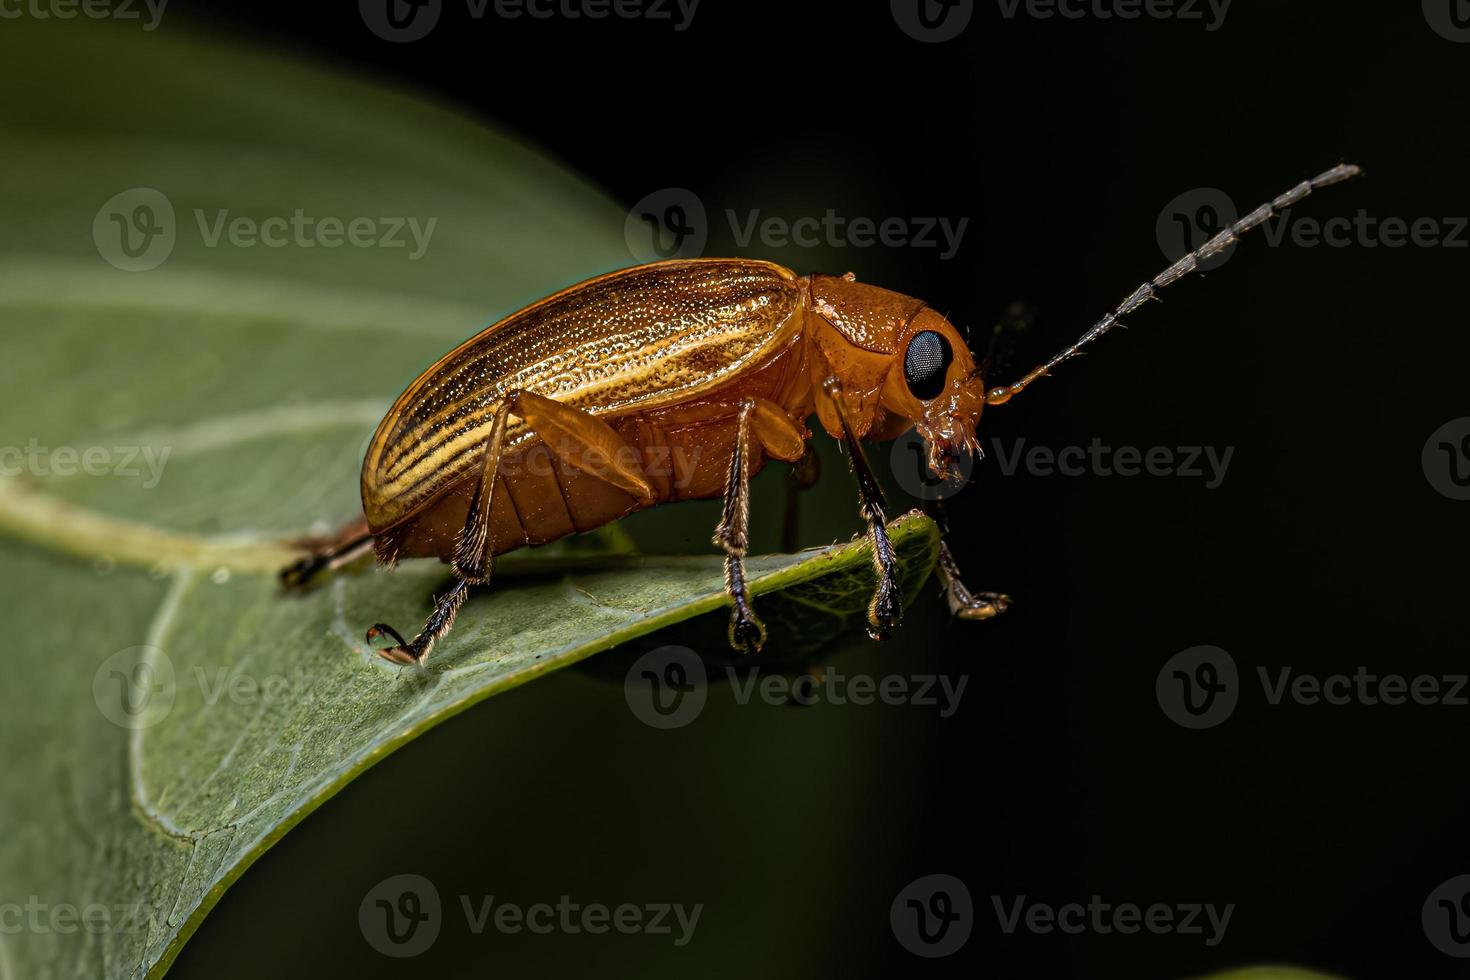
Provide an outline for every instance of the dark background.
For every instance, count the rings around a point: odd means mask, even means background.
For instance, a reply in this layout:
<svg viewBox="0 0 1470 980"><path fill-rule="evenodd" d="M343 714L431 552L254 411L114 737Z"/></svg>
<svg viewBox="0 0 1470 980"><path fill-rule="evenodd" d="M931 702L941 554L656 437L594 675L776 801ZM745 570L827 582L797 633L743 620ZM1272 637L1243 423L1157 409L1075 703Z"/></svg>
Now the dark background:
<svg viewBox="0 0 1470 980"><path fill-rule="evenodd" d="M1466 507L1430 487L1419 454L1434 429L1470 412L1464 386L1466 249L1267 246L1257 230L1219 272L1180 283L1083 359L985 419L981 437L1048 445L1236 447L1221 487L1183 478L1002 475L993 452L954 506L955 546L973 587L1009 591L1017 606L992 624L951 624L931 585L888 645L846 636L819 658L849 673L969 676L953 718L917 705L775 707L714 696L697 724L668 734L643 727L626 709L615 669L565 671L474 708L385 760L294 830L233 887L176 961L175 977L437 976L970 975L1174 978L1274 961L1362 977L1459 977L1468 971L1427 942L1419 913L1431 889L1470 868L1464 769L1467 707L1267 704L1255 672L1446 674L1465 672L1462 581ZM1368 177L1312 197L1298 214L1443 219L1465 215L1469 49L1433 32L1418 5L1234 2L1218 31L1199 21L1006 18L985 2L959 39L926 45L900 31L886 5L702 1L688 31L648 20L473 20L452 1L429 38L393 46L370 34L353 5L175 1L168 14L204 30L344 67L450 104L541 147L627 205L662 187L691 188L714 215L707 254L748 254L808 271L846 272L926 300L978 332L1019 299L1037 312L1014 368L1050 355L1166 262L1154 230L1164 205L1190 188L1221 187L1245 210L1341 160L1363 164ZM473 936L463 925L457 894L516 901L704 902L696 939L681 950L654 936ZM1004 934L990 896L1059 904L1099 895L1108 902L1236 904L1225 942L1211 949L1200 936ZM721 215L725 207L775 214L970 218L958 256L920 248L737 248ZM361 940L356 906L377 880L408 871L432 879L450 918L435 948L415 960L387 960ZM958 875L974 897L974 934L958 954L922 961L893 939L887 908L903 885L931 872ZM1166 659L1200 643L1229 650L1241 672L1240 706L1222 726L1188 732L1161 712L1153 685ZM856 500L842 460L827 443L825 485L805 500L807 544L857 531ZM714 505L690 505L630 522L647 549L706 550ZM757 485L757 547L776 547L781 475L771 471Z"/></svg>

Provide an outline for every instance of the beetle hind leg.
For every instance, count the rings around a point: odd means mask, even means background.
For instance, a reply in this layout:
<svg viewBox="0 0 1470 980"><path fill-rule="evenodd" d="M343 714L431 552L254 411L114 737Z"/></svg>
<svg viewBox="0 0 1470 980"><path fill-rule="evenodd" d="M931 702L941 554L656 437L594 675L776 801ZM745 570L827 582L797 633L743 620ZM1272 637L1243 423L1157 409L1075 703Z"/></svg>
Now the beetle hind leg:
<svg viewBox="0 0 1470 980"><path fill-rule="evenodd" d="M467 597L472 583L461 578L443 595L436 599L434 609L421 631L411 640L405 642L401 634L386 624L378 623L368 630L366 638L369 643L381 636L386 635L397 641L397 645L377 650L378 655L392 663L409 666L421 664L436 641L449 631L457 613Z"/></svg>
<svg viewBox="0 0 1470 980"><path fill-rule="evenodd" d="M725 587L733 606L728 634L731 647L740 653L758 653L766 641L766 628L753 611L743 562L748 546L750 445L752 402L746 401L741 405L738 417L738 431L728 473L722 518L712 542L725 550Z"/></svg>
<svg viewBox="0 0 1470 980"><path fill-rule="evenodd" d="M299 589L308 586L321 574L339 569L371 553L374 546L374 539L364 518L342 528L332 539L314 539L298 543L311 549L310 554L280 570L279 575L280 584L286 589Z"/></svg>
<svg viewBox="0 0 1470 980"><path fill-rule="evenodd" d="M464 525L460 533L453 565L457 579L449 590L435 600L435 607L424 627L408 642L391 626L379 622L369 629L366 638L369 643L384 635L397 641L395 646L379 649L377 654L390 662L402 665L420 665L437 641L449 631L472 586L487 581L489 573L491 548L489 525L493 490L499 466L511 401L506 400L495 409L490 434L485 441L480 476L471 497Z"/></svg>

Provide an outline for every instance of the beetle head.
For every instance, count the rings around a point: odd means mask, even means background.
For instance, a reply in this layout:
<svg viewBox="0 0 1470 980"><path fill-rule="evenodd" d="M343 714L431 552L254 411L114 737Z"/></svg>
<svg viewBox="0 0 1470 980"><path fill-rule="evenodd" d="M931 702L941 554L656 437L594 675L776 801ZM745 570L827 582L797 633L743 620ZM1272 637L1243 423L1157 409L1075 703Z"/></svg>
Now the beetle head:
<svg viewBox="0 0 1470 980"><path fill-rule="evenodd" d="M897 353L882 390L882 406L889 414L911 421L926 445L929 467L941 478L947 477L950 466L964 449L977 452L976 427L985 402L985 389L974 359L960 334L947 319L926 306L910 319L897 338Z"/></svg>

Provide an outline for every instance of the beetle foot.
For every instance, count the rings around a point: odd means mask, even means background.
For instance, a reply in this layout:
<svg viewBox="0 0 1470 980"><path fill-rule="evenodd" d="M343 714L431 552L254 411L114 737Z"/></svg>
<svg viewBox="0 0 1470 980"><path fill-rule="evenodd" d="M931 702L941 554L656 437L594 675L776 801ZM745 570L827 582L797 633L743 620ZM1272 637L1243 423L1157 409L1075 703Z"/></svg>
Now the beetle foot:
<svg viewBox="0 0 1470 980"><path fill-rule="evenodd" d="M993 592L966 594L962 599L950 591L950 605L952 614L957 618L972 621L978 621L991 619L1006 611L1013 601L1009 595Z"/></svg>
<svg viewBox="0 0 1470 980"><path fill-rule="evenodd" d="M894 628L898 626L902 618L902 600L899 592L892 582L885 579L880 584L871 601L868 612L868 625L867 632L872 639L881 641L889 639Z"/></svg>
<svg viewBox="0 0 1470 980"><path fill-rule="evenodd" d="M421 656L414 653L411 646L393 627L380 623L370 628L366 635L366 640L370 643L381 636L387 635L397 641L397 645L376 650L379 656L392 663L404 666L415 666L421 663Z"/></svg>
<svg viewBox="0 0 1470 980"><path fill-rule="evenodd" d="M764 624L752 614L746 615L736 612L731 615L729 631L729 641L732 648L739 654L759 654L766 642L767 634Z"/></svg>

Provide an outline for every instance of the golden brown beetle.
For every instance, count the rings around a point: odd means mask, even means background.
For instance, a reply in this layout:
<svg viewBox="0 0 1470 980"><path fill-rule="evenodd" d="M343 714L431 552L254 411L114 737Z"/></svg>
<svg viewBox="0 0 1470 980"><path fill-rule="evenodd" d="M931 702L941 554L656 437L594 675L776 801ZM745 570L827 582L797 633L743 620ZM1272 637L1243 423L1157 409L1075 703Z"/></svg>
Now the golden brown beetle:
<svg viewBox="0 0 1470 980"><path fill-rule="evenodd" d="M1139 288L1069 347L1013 384L987 390L970 352L949 320L921 301L841 276L800 276L773 263L740 259L672 260L614 272L563 290L490 326L429 367L393 404L369 445L360 479L365 518L336 543L282 572L289 585L374 547L379 561L391 564L401 557L436 556L453 567L456 579L412 641L382 623L368 631L368 641L386 633L398 642L379 654L397 664L418 664L450 626L470 587L487 581L492 556L588 531L635 511L673 501L724 497L723 515L713 539L726 553L726 586L733 606L729 636L737 651L759 650L766 632L752 610L743 564L747 542L749 480L770 460L803 461L811 416L845 447L854 471L878 580L868 611L870 634L883 638L902 616L895 555L886 533L883 498L859 441L894 439L913 426L926 442L929 466L942 478L960 451L977 448L975 432L983 407L1006 402L1206 259L1315 189L1355 176L1359 168L1343 164L1295 187L1249 214ZM948 548L942 541L938 569L953 613L970 619L988 619L1007 608L1008 597L965 589Z"/></svg>

